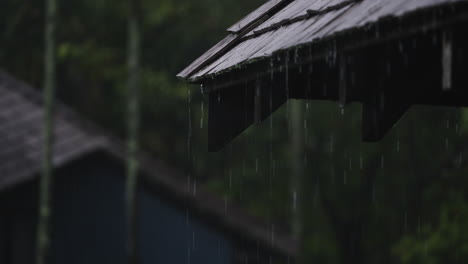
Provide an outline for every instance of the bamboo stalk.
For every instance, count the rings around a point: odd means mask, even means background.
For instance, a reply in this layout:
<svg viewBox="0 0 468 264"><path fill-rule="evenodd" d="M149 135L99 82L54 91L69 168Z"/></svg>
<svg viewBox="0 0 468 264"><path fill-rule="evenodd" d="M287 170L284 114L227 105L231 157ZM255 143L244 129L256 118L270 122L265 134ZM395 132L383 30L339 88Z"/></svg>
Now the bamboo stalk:
<svg viewBox="0 0 468 264"><path fill-rule="evenodd" d="M53 171L52 159L53 157L53 124L54 102L54 95L56 74L55 65L55 39L56 13L57 5L56 0L46 0L45 38L44 73L44 86L43 90L44 106L43 149L42 174L40 178L39 191L39 214L37 234L37 241L36 264L46 264L49 253L50 244L49 228L51 212L52 183Z"/></svg>
<svg viewBox="0 0 468 264"><path fill-rule="evenodd" d="M128 70L128 147L127 175L126 192L127 230L128 234L127 241L128 259L130 264L134 264L138 263L138 249L137 244L138 239L137 210L138 166L137 154L139 147L138 137L139 131L139 97L140 75L140 43L141 39L140 32L139 9L139 4L137 0L130 0L130 11L128 25Z"/></svg>

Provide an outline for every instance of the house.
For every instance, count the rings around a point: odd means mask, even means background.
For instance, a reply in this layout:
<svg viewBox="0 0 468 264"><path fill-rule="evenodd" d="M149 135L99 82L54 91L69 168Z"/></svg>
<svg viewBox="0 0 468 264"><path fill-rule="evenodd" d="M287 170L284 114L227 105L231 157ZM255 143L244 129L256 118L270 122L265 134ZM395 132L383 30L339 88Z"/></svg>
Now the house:
<svg viewBox="0 0 468 264"><path fill-rule="evenodd" d="M468 106L468 76L465 72L468 55L468 1L463 0L270 0L228 29L227 37L214 46L180 73L178 77L203 86L203 91L209 95L209 150L217 151L252 124L260 123L289 99L305 99L338 101L342 107L351 102L358 102L363 104L362 125L362 136L364 141L379 141L412 104L459 106Z"/></svg>
<svg viewBox="0 0 468 264"><path fill-rule="evenodd" d="M206 264L251 263L293 263L297 246L285 234L272 229L267 225L244 213L241 209L196 185L179 172L162 161L142 153L139 157L140 169L138 196L138 250L141 263L202 263ZM63 105L56 105L55 115L53 165L55 170L52 203L50 263L126 263L126 228L124 220L125 151L122 142L104 132ZM30 86L0 71L0 263L11 264L34 263L35 243L38 208L38 177L41 165L43 109L41 96Z"/></svg>

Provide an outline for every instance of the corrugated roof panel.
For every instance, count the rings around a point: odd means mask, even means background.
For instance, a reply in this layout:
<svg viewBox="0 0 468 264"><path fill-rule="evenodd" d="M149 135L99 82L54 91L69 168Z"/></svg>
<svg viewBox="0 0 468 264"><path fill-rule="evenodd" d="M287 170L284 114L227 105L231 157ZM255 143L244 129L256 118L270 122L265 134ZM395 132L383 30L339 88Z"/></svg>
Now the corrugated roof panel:
<svg viewBox="0 0 468 264"><path fill-rule="evenodd" d="M249 25L253 22L267 13L274 8L279 5L287 2L291 2L291 0L269 0L264 4L233 25L227 29L228 31L233 33L237 33Z"/></svg>
<svg viewBox="0 0 468 264"><path fill-rule="evenodd" d="M307 10L312 10L319 11L331 6L341 3L345 2L347 0L296 0L287 7L282 10L260 25L254 29L248 35L254 34L253 32L262 30L267 28L275 24L280 23L285 20L286 20L307 14Z"/></svg>
<svg viewBox="0 0 468 264"><path fill-rule="evenodd" d="M195 78L208 74L213 74L234 66L245 61L265 57L270 56L275 52L279 50L289 48L297 45L307 40L310 36L316 33L346 11L350 7L338 10L332 11L324 15L316 17L279 28L275 31L263 34L256 38L246 40L238 46L231 50L212 64L215 67L208 67L193 76ZM255 46L255 49L250 48Z"/></svg>
<svg viewBox="0 0 468 264"><path fill-rule="evenodd" d="M229 35L210 49L197 59L181 72L177 75L180 77L186 77L192 74L192 72L199 70L198 68L200 67L211 58L219 53L224 49L231 43L236 39L236 35L232 34L229 34Z"/></svg>
<svg viewBox="0 0 468 264"><path fill-rule="evenodd" d="M242 38L240 43L233 47L219 58L214 59L212 63L190 77L192 80L221 72L244 62L270 56L277 51L312 42L328 37L334 34L369 24L389 16L400 16L421 8L426 8L442 4L458 2L467 2L467 0L366 0L353 2L341 0L328 1L324 0L296 0L277 13L271 18L260 25ZM296 17L309 9L326 10L324 14L313 15L308 18L304 16L304 20L300 20L293 23L282 23L275 27L274 24ZM262 33L253 34L263 29ZM336 5L336 9L330 8Z"/></svg>

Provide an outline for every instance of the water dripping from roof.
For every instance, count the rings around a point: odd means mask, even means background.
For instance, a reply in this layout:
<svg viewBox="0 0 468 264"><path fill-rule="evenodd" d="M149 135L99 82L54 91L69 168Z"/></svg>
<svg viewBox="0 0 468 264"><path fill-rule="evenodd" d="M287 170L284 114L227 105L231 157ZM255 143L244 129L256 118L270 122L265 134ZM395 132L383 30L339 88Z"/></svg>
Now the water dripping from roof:
<svg viewBox="0 0 468 264"><path fill-rule="evenodd" d="M453 61L452 55L453 57L452 50L452 42L451 37L449 33L445 33L443 38L442 47L442 89L445 91L450 90L452 87L452 59Z"/></svg>
<svg viewBox="0 0 468 264"><path fill-rule="evenodd" d="M203 128L204 116L204 102L202 99L201 107L201 111L200 124L200 128Z"/></svg>
<svg viewBox="0 0 468 264"><path fill-rule="evenodd" d="M359 166L362 171L363 168L363 159L362 154L360 154L359 161Z"/></svg>

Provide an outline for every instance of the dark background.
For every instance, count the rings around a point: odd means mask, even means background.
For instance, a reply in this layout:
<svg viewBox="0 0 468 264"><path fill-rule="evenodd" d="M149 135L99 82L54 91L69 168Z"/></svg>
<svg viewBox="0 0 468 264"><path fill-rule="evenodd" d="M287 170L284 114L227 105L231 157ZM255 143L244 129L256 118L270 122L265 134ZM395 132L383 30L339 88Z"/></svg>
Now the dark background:
<svg viewBox="0 0 468 264"><path fill-rule="evenodd" d="M311 102L304 104L304 162L306 170L302 190L291 190L291 161L289 121L289 106L285 105L262 125L250 128L219 153L207 153L207 100L201 96L199 87L189 86L174 76L198 56L225 36L225 29L262 3L258 0L162 0L156 1L144 0L142 100L140 142L145 150L164 159L174 166L181 168L206 187L247 208L251 213L263 218L277 229L289 230L294 216L299 215L302 227L301 244L303 259L306 263L346 263L346 257L355 254L361 256L361 263L464 263L468 256L468 177L468 112L462 109L418 106L412 108L380 143L361 143L360 138L361 105L349 105L343 113L335 103ZM61 0L58 31L58 97L83 115L121 137L125 137L126 85L126 71L127 1L101 0ZM1 0L0 5L0 67L37 87L42 87L43 61L43 1L27 0ZM293 214L292 194L298 192L297 208L302 214Z"/></svg>

